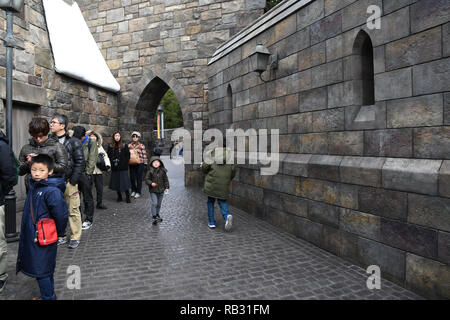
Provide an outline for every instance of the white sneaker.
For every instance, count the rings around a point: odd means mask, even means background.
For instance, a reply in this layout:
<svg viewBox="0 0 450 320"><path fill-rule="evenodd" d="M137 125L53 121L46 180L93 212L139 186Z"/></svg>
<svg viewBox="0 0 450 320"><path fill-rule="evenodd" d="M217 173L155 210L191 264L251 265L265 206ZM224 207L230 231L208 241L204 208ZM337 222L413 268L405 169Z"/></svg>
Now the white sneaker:
<svg viewBox="0 0 450 320"><path fill-rule="evenodd" d="M135 193L135 196L134 196L136 199L140 197L141 195L139 193Z"/></svg>
<svg viewBox="0 0 450 320"><path fill-rule="evenodd" d="M232 225L232 215L230 214L228 214L226 218L225 229L227 231L229 231L231 229Z"/></svg>
<svg viewBox="0 0 450 320"><path fill-rule="evenodd" d="M92 222L86 221L84 222L83 222L82 226L82 230L87 230L91 228L92 226Z"/></svg>
<svg viewBox="0 0 450 320"><path fill-rule="evenodd" d="M134 192L132 192L131 195L131 197L135 197L136 193Z"/></svg>

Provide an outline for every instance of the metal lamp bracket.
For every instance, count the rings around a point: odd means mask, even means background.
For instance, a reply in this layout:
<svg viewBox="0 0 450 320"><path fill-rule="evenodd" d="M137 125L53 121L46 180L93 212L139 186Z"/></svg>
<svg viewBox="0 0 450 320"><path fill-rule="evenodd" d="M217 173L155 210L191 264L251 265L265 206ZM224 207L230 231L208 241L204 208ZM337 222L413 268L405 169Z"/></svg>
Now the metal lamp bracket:
<svg viewBox="0 0 450 320"><path fill-rule="evenodd" d="M272 70L274 70L278 68L278 53L275 53L270 56L269 65L268 72L269 70L269 78L268 80L264 80L262 77L262 73L264 72L259 73L259 75L260 79L264 82L268 82L270 79L271 74Z"/></svg>

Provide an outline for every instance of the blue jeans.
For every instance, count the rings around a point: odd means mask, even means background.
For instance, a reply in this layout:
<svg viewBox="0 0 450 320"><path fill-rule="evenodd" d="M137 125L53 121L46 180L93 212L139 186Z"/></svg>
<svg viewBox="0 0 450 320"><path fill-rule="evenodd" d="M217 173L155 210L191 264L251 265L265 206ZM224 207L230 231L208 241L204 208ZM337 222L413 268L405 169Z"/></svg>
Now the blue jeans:
<svg viewBox="0 0 450 320"><path fill-rule="evenodd" d="M208 207L208 214L209 222L215 222L214 215L214 205L216 198L208 197L207 205ZM226 201L226 200L217 199L222 214L224 218L224 220L229 213L229 211L228 205Z"/></svg>
<svg viewBox="0 0 450 320"><path fill-rule="evenodd" d="M53 298L54 292L54 280L53 273L52 275L47 277L41 278L37 278L38 283L40 288L41 296L43 300L50 300Z"/></svg>
<svg viewBox="0 0 450 320"><path fill-rule="evenodd" d="M152 193L152 192L150 193L151 199L151 209L152 217L155 217L160 214L159 213L161 208L162 201L164 196L164 193Z"/></svg>

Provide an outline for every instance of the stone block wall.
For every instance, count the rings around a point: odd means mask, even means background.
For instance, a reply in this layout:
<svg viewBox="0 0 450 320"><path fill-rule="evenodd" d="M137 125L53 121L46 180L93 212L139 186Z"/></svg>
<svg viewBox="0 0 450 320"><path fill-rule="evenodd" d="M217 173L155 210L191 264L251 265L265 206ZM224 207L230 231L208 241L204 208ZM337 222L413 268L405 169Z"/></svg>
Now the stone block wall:
<svg viewBox="0 0 450 320"><path fill-rule="evenodd" d="M298 1L285 1L278 9L269 12L229 42L220 47L208 67L209 88L208 103L209 125L224 130L228 128L280 129L280 169L276 175L261 176L258 165L238 165L239 172L232 185L231 203L242 209L363 267L374 264L381 266L382 276L430 298L450 298L450 115L450 52L449 48L450 5L448 1L430 0L408 1L372 0L312 0L302 7ZM368 81L359 75L366 69L359 51L364 33L371 40L373 59L373 104L363 104ZM249 57L257 44L263 44L273 54L278 54L278 68L263 72L261 76L251 70ZM381 10L381 29L368 29L368 5L377 5Z"/></svg>
<svg viewBox="0 0 450 320"><path fill-rule="evenodd" d="M204 121L203 127L207 129L207 117L206 108L208 92L207 64L217 47L262 15L266 4L266 0L85 0L77 0L87 23L109 67L121 86L119 101L119 129L128 137L132 131L137 130L143 133L143 140L149 145L153 144L153 120L158 105L163 95L169 88L173 90L182 110L184 127L192 131L194 121ZM201 178L194 166L186 165L186 185L197 185Z"/></svg>
<svg viewBox="0 0 450 320"><path fill-rule="evenodd" d="M206 74L208 60L218 46L261 15L266 1L256 0L202 0L198 1L186 0L78 0L88 25L112 72L121 86L120 105L120 128L125 131L140 130L150 139L153 131L152 119L162 94L169 88L173 90L181 106L185 127L193 128L193 120L203 120L203 112L205 108L208 89L208 82Z"/></svg>
<svg viewBox="0 0 450 320"><path fill-rule="evenodd" d="M54 71L54 62L49 40L42 1L34 0L26 0L24 7L24 12L22 16L14 15L14 36L18 38L20 43L25 49L23 50L14 49L13 60L14 67L13 74L13 104L18 103L36 106L36 115L49 118L56 112L66 114L70 122L69 127L78 124L97 130L109 137L118 126L117 111L117 95L99 88L59 74ZM6 49L3 44L0 48L0 97L5 100L6 54ZM0 37L6 37L6 13L1 9L0 14ZM3 103L0 103L0 127L4 128L5 114ZM28 130L25 123L24 130Z"/></svg>

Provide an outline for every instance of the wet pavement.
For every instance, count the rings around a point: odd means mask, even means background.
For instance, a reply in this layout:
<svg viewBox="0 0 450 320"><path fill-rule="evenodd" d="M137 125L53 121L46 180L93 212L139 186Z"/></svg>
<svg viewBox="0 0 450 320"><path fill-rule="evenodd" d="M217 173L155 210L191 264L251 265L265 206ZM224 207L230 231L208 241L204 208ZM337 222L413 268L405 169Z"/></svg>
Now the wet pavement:
<svg viewBox="0 0 450 320"><path fill-rule="evenodd" d="M80 246L76 249L70 249L65 245L59 246L55 276L55 291L59 299L72 300L96 299L181 300L213 300L255 299L259 300L336 299L424 299L415 294L385 279L381 279L381 289L368 289L366 283L369 276L365 270L238 209L230 207L233 218L233 229L227 233L224 229L224 222L216 202L216 229L208 228L206 197L198 188L184 188L184 167L175 165L166 157L162 158L168 170L171 187L169 195L164 196L161 212L162 222L156 226L152 224L149 192L144 183L142 198L132 200L131 204L116 201L116 193L105 187L104 197L107 210L96 210L92 228L83 232ZM36 280L15 271L18 242L8 244L8 270L9 278L5 289L0 295L0 300L27 300L40 295Z"/></svg>

